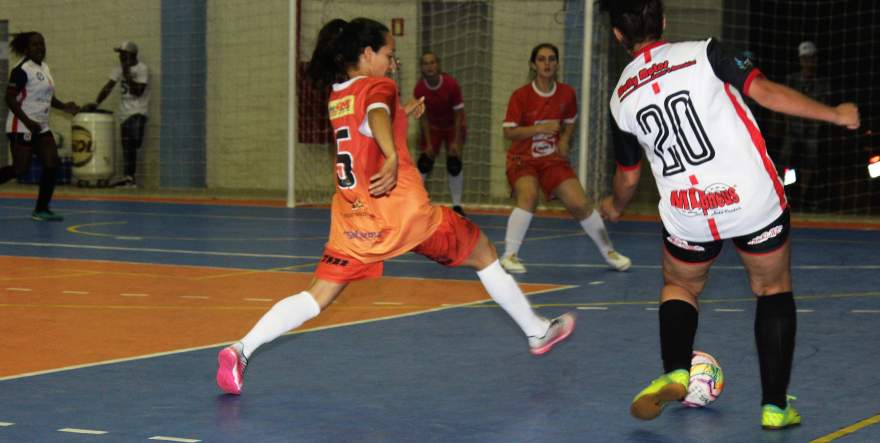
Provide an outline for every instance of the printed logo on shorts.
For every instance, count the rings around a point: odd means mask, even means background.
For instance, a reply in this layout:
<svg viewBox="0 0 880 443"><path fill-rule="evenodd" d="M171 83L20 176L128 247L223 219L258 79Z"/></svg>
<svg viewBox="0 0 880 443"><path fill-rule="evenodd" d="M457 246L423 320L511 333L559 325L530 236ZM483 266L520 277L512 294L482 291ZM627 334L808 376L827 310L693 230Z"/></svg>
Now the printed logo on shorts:
<svg viewBox="0 0 880 443"><path fill-rule="evenodd" d="M344 259L324 254L321 260L322 263L326 263L331 265L340 266L344 267L348 265L349 261Z"/></svg>
<svg viewBox="0 0 880 443"><path fill-rule="evenodd" d="M740 196L736 193L736 188L722 183L715 183L703 189L692 187L688 189L674 190L670 193L670 206L686 216L712 216L734 212L742 209Z"/></svg>
<svg viewBox="0 0 880 443"><path fill-rule="evenodd" d="M350 95L342 98L330 101L328 106L329 120L334 120L349 115L354 114L354 95Z"/></svg>
<svg viewBox="0 0 880 443"><path fill-rule="evenodd" d="M685 240L670 234L667 239L670 243L681 249L698 252L705 252L705 248L699 245L693 245Z"/></svg>
<svg viewBox="0 0 880 443"><path fill-rule="evenodd" d="M764 232L753 238L746 244L751 245L756 245L767 241L778 236L784 229L782 225L777 225Z"/></svg>

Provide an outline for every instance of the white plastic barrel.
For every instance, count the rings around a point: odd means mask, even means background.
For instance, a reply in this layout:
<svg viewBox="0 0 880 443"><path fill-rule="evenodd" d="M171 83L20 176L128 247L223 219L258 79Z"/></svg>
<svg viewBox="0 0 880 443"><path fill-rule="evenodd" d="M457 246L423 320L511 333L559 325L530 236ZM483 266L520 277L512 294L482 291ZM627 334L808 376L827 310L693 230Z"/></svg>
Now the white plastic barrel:
<svg viewBox="0 0 880 443"><path fill-rule="evenodd" d="M107 186L109 179L114 175L115 161L114 129L115 123L112 111L97 110L90 112L80 112L74 116L71 127L71 146L73 158L73 174L77 181L100 186Z"/></svg>

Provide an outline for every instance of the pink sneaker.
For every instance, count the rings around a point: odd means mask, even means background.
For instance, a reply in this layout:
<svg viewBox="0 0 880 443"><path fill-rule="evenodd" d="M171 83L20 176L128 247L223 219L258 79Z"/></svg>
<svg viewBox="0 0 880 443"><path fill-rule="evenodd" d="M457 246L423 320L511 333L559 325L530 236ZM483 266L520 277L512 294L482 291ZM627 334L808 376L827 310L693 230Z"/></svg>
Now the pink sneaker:
<svg viewBox="0 0 880 443"><path fill-rule="evenodd" d="M548 329L543 337L529 337L530 353L537 356L547 353L552 349L554 345L566 339L573 332L576 322L576 316L572 313L566 313L552 320Z"/></svg>
<svg viewBox="0 0 880 443"><path fill-rule="evenodd" d="M220 351L218 355L218 369L216 379L217 383L221 390L229 394L240 395L243 384L244 373L247 365L247 359L233 346L229 346Z"/></svg>

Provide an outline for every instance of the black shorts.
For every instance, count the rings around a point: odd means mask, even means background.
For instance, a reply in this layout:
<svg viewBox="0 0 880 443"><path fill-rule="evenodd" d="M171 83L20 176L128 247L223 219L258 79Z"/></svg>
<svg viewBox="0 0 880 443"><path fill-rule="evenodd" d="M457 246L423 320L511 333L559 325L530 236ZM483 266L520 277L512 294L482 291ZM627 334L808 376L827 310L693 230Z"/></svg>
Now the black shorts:
<svg viewBox="0 0 880 443"><path fill-rule="evenodd" d="M787 208L778 218L766 226L750 234L737 237L731 239L738 250L748 254L764 254L772 252L784 245L788 239L791 227L789 210ZM700 263L714 260L721 252L724 240L720 240L708 242L692 242L681 239L670 234L664 227L662 230L664 246L671 255L679 260L690 263Z"/></svg>
<svg viewBox="0 0 880 443"><path fill-rule="evenodd" d="M8 133L6 134L10 144L10 147L15 146L32 146L32 135L30 132L24 133L18 132L13 133ZM37 136L41 137L52 134L48 129Z"/></svg>

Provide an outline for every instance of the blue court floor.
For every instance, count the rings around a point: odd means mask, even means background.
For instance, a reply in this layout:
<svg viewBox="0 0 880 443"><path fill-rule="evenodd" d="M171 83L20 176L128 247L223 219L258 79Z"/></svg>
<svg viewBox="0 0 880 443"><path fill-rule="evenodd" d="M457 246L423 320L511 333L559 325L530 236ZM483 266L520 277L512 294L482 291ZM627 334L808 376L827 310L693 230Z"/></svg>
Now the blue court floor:
<svg viewBox="0 0 880 443"><path fill-rule="evenodd" d="M753 334L754 302L733 246L728 244L713 269L702 303L696 348L716 356L724 370L727 384L720 398L704 410L671 405L658 419L643 423L627 413L632 396L661 372L656 302L661 284L659 223L625 222L608 225L616 248L634 261L627 273L611 272L576 223L569 219L537 217L520 253L530 272L516 278L522 282L557 284L559 288L530 296L538 312L550 317L572 309L579 315L575 335L544 357L532 357L518 328L494 303L486 302L287 335L262 348L251 358L243 396L224 396L215 385L216 354L223 344L240 338L233 334L219 342L149 356L0 378L0 442L135 442L139 441L306 442L804 442L817 441L880 442L880 289L880 230L795 228L793 235L793 271L799 319L796 356L790 390L803 417L803 426L774 433L760 430L760 386ZM203 266L245 270L285 269L289 272L311 273L323 247L328 230L329 210L137 202L56 200L52 208L67 217L61 224L30 221L31 199L0 198L0 256L55 258L150 264ZM447 269L410 253L386 264L385 275L442 280L478 280L470 269ZM472 219L502 248L506 216L475 214ZM0 268L0 333L16 335L8 326L11 283ZM100 324L57 324L61 328L102 328ZM185 336L190 330L160 331Z"/></svg>

